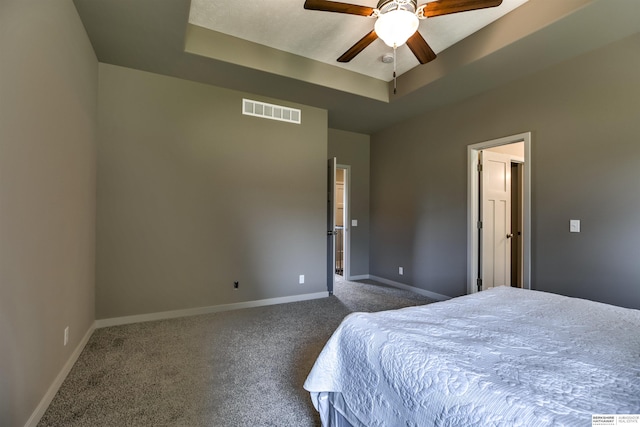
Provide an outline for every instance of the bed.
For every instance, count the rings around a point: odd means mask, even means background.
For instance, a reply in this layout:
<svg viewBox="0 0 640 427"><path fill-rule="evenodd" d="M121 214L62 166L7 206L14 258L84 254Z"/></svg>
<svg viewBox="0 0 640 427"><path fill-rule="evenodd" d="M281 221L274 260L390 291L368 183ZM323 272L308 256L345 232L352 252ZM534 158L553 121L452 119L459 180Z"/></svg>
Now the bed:
<svg viewBox="0 0 640 427"><path fill-rule="evenodd" d="M324 427L397 426L590 426L593 414L640 414L640 311L537 291L500 287L478 293L428 305L376 313L354 313L346 317L322 350L304 385L321 417Z"/></svg>

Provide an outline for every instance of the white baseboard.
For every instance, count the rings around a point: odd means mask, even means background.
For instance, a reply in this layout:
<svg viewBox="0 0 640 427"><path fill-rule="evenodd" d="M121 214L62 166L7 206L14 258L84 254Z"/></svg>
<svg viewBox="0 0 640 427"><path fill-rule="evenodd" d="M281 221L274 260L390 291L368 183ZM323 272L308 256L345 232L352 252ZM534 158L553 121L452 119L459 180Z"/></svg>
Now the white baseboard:
<svg viewBox="0 0 640 427"><path fill-rule="evenodd" d="M36 427L42 417L75 363L82 352L95 329L95 323L90 326L90 327L57 376L26 423L24 427Z"/></svg>
<svg viewBox="0 0 640 427"><path fill-rule="evenodd" d="M329 296L328 291L315 293L290 296L227 304L186 309L152 313L95 320L96 328L101 328L120 325L160 320L206 314L239 309L250 308L301 301L324 298Z"/></svg>
<svg viewBox="0 0 640 427"><path fill-rule="evenodd" d="M384 278L373 275L369 275L369 279L377 281L387 285L410 291L427 297L438 301L442 301L446 300L451 299L451 297L426 290L394 281Z"/></svg>

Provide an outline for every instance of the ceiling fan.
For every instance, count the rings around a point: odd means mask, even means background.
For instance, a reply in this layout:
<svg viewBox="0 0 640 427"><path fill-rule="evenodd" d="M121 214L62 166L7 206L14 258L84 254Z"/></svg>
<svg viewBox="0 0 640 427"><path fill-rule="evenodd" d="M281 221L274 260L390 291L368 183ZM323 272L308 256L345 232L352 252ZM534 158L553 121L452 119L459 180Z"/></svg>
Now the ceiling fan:
<svg viewBox="0 0 640 427"><path fill-rule="evenodd" d="M406 43L421 65L436 59L436 55L422 36L418 31L419 20L449 14L499 6L503 0L444 0L428 1L418 7L417 0L379 0L376 8L332 1L322 0L305 0L304 9L343 13L376 18L374 29L357 42L336 60L340 62L349 62L379 37L389 46L395 49Z"/></svg>

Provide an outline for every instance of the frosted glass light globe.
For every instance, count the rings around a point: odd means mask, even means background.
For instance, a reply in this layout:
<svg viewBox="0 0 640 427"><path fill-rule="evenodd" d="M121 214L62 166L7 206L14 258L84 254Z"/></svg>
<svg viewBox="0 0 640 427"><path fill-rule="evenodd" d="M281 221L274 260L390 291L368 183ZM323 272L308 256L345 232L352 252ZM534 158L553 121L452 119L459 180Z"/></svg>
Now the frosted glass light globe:
<svg viewBox="0 0 640 427"><path fill-rule="evenodd" d="M402 45L417 31L419 24L419 19L414 13L404 10L394 10L380 15L377 19L374 26L375 31L378 37L384 41L384 43L391 47L398 47Z"/></svg>

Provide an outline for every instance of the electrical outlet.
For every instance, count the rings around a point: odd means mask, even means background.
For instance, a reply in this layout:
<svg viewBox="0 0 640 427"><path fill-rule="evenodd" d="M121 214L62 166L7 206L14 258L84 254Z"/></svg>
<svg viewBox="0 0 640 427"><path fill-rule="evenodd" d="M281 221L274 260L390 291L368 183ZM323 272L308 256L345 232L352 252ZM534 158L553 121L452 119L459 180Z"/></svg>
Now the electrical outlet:
<svg viewBox="0 0 640 427"><path fill-rule="evenodd" d="M69 337L69 328L67 325L64 330L64 345L65 347L68 343Z"/></svg>
<svg viewBox="0 0 640 427"><path fill-rule="evenodd" d="M403 275L404 271L403 267L399 267L399 275Z"/></svg>
<svg viewBox="0 0 640 427"><path fill-rule="evenodd" d="M305 276L303 275L299 275L299 284L304 284L305 282Z"/></svg>
<svg viewBox="0 0 640 427"><path fill-rule="evenodd" d="M234 281L234 289L238 289L239 287L239 281Z"/></svg>

